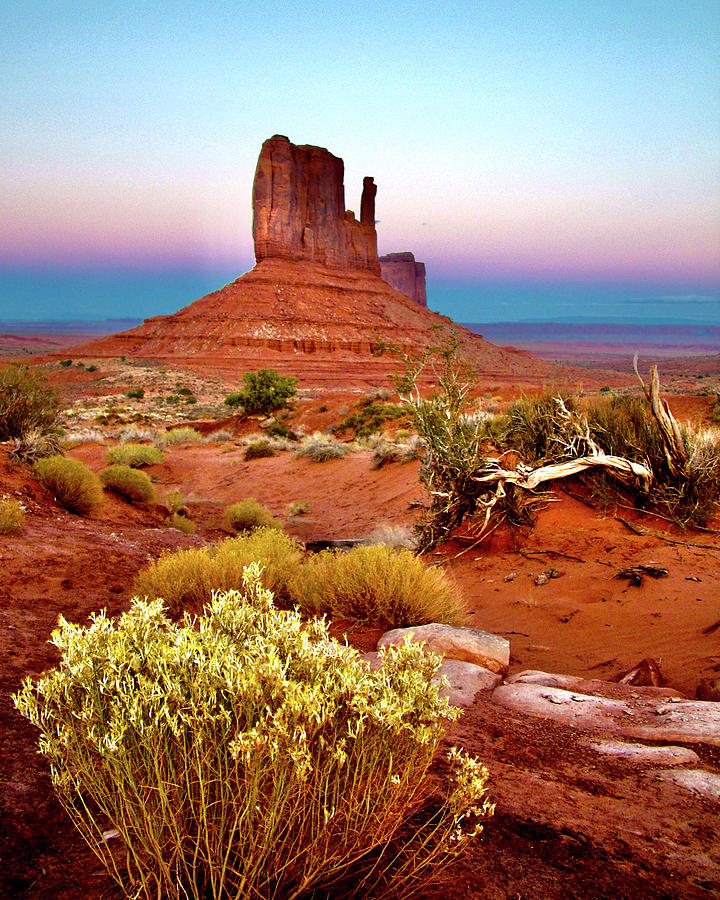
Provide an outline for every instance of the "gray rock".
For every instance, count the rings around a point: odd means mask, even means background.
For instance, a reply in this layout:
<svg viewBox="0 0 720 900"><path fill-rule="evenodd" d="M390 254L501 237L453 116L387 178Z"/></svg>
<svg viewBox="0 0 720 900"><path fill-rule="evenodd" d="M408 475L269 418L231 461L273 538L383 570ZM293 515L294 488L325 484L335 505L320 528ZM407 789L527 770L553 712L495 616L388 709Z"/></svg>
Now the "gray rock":
<svg viewBox="0 0 720 900"><path fill-rule="evenodd" d="M640 744L609 740L590 742L589 746L598 753L642 763L649 763L657 765L695 765L700 763L700 758L695 752L688 748L676 746L651 746Z"/></svg>
<svg viewBox="0 0 720 900"><path fill-rule="evenodd" d="M714 799L720 799L720 775L702 770L694 769L676 769L678 770L662 771L658 772L658 777L663 780L674 782L680 786L706 797Z"/></svg>
<svg viewBox="0 0 720 900"><path fill-rule="evenodd" d="M632 688L632 693L620 699L593 695L537 684L516 682L499 686L492 694L492 700L502 706L531 715L544 717L586 730L598 730L628 738L664 742L697 742L720 747L720 705L701 701L692 701L649 693L650 689Z"/></svg>
<svg viewBox="0 0 720 900"><path fill-rule="evenodd" d="M449 684L441 692L449 701L453 705L463 707L471 706L478 692L494 690L502 681L501 676L483 667L462 661L447 659L441 665L437 675L433 679L433 684L439 684L444 676ZM382 662L382 655L377 652L370 652L361 655L361 659L368 664L371 669L381 668Z"/></svg>
<svg viewBox="0 0 720 900"><path fill-rule="evenodd" d="M476 629L437 624L430 624L405 628L395 629L384 634L377 643L378 649L395 645L400 645L407 639L425 643L428 649L450 659L472 663L496 673L503 673L507 671L510 650L508 641L500 636Z"/></svg>

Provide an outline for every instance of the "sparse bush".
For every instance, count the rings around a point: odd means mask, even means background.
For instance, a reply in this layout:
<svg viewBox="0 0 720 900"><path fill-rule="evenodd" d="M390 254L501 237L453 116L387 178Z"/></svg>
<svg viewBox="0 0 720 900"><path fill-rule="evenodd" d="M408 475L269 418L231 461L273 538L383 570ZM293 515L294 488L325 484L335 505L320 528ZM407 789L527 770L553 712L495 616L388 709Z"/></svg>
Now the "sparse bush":
<svg viewBox="0 0 720 900"><path fill-rule="evenodd" d="M282 525L271 513L268 509L253 498L247 498L226 508L223 519L224 527L228 530L236 532L248 531L260 527L265 527L281 529Z"/></svg>
<svg viewBox="0 0 720 900"><path fill-rule="evenodd" d="M88 366L87 367L86 371L90 373L96 372L98 369L97 365L93 364L92 364Z"/></svg>
<svg viewBox="0 0 720 900"><path fill-rule="evenodd" d="M187 513L186 501L181 491L174 489L167 493L163 499L164 504L170 513L183 512L183 515Z"/></svg>
<svg viewBox="0 0 720 900"><path fill-rule="evenodd" d="M156 445L161 448L182 443L201 441L202 436L195 428L188 426L179 426L156 435L155 440Z"/></svg>
<svg viewBox="0 0 720 900"><path fill-rule="evenodd" d="M416 546L412 535L409 529L403 526L397 525L384 525L375 528L366 540L367 544L372 545L381 544L396 549L403 549L412 550Z"/></svg>
<svg viewBox="0 0 720 900"><path fill-rule="evenodd" d="M280 438L288 441L295 442L299 440L298 435L282 422L275 421L267 425L263 430L266 436L270 438Z"/></svg>
<svg viewBox="0 0 720 900"><path fill-rule="evenodd" d="M104 433L98 429L89 427L82 427L70 431L65 437L63 444L65 448L81 445L87 443L104 443L106 437Z"/></svg>
<svg viewBox="0 0 720 900"><path fill-rule="evenodd" d="M140 426L133 424L122 427L115 435L118 441L125 443L129 442L146 441L155 441L157 438L157 432L152 428Z"/></svg>
<svg viewBox="0 0 720 900"><path fill-rule="evenodd" d="M223 430L217 430L205 435L202 439L203 443L222 442L232 440L234 436L229 431Z"/></svg>
<svg viewBox="0 0 720 900"><path fill-rule="evenodd" d="M64 359L66 360L61 360L59 363L61 367L66 368L72 366L72 359Z"/></svg>
<svg viewBox="0 0 720 900"><path fill-rule="evenodd" d="M102 485L97 476L87 466L75 459L56 455L38 460L33 468L40 482L53 493L58 503L68 510L82 515L88 513L103 500Z"/></svg>
<svg viewBox="0 0 720 900"><path fill-rule="evenodd" d="M260 458L265 458L275 456L275 451L269 440L263 438L251 441L246 447L244 453L244 460L250 460Z"/></svg>
<svg viewBox="0 0 720 900"><path fill-rule="evenodd" d="M380 469L384 464L399 461L403 456L403 449L396 444L381 440L375 446L373 458L371 464L373 469Z"/></svg>
<svg viewBox="0 0 720 900"><path fill-rule="evenodd" d="M457 588L441 569L428 566L407 550L398 551L383 545L356 547L346 552L324 551L310 558L299 570L294 584L295 600L306 611L313 614L327 614L386 629L437 622L455 625L463 624L465 617L465 607Z"/></svg>
<svg viewBox="0 0 720 900"><path fill-rule="evenodd" d="M25 507L18 501L5 497L0 500L0 535L5 535L17 533L22 529L25 519Z"/></svg>
<svg viewBox="0 0 720 900"><path fill-rule="evenodd" d="M33 463L40 459L52 456L62 455L62 441L57 431L46 431L40 428L33 428L25 432L19 437L12 439L10 452L13 458L29 463Z"/></svg>
<svg viewBox="0 0 720 900"><path fill-rule="evenodd" d="M309 511L309 503L306 501L294 501L290 503L289 512L290 516L298 516L307 514Z"/></svg>
<svg viewBox="0 0 720 900"><path fill-rule="evenodd" d="M385 653L379 671L368 671L355 651L330 638L322 620L304 624L297 613L278 610L260 583L257 567L249 568L238 592L219 594L198 621L170 622L158 602L134 600L130 612L113 621L98 613L86 627L61 621L52 638L61 655L60 666L34 682L27 678L14 701L20 712L41 730L40 751L49 759L54 788L77 828L127 896L203 899L224 897L291 898L326 896L339 883L351 883L353 897L402 897L414 892L467 847L493 809L486 797L487 769L453 747L449 754L452 782L446 799L435 799L429 770L448 723L458 716L432 683L441 661L412 643ZM103 837L108 825L118 830L122 852L115 856Z"/></svg>
<svg viewBox="0 0 720 900"><path fill-rule="evenodd" d="M373 399L364 403L359 410L348 416L339 424L332 429L334 433L340 434L352 429L356 438L363 438L382 430L382 426L389 421L408 418L408 412L406 408L400 405L383 402L375 402L373 394Z"/></svg>
<svg viewBox="0 0 720 900"><path fill-rule="evenodd" d="M302 557L302 547L277 528L257 528L246 535L232 538L201 548L162 554L157 560L147 564L137 575L133 589L138 596L163 599L171 612L177 614L187 607L198 610L211 599L213 592L237 589L242 585L242 569L253 562L258 562L262 568L261 580L264 586L273 592L276 598L284 603L289 603L292 597L289 585L294 578Z"/></svg>
<svg viewBox="0 0 720 900"><path fill-rule="evenodd" d="M149 465L159 464L164 462L165 457L161 450L154 446L135 443L124 443L107 451L106 457L108 463L129 466L133 468L138 468Z"/></svg>
<svg viewBox="0 0 720 900"><path fill-rule="evenodd" d="M43 374L22 365L11 365L0 370L0 441L21 437L33 430L47 432L55 422L59 407L58 397Z"/></svg>
<svg viewBox="0 0 720 900"><path fill-rule="evenodd" d="M145 392L144 388L140 387L138 388L131 389L126 392L126 396L130 399L141 399L145 397Z"/></svg>
<svg viewBox="0 0 720 900"><path fill-rule="evenodd" d="M314 435L313 437L304 442L296 452L297 457L306 456L311 460L315 462L325 462L334 459L340 459L345 457L350 450L347 446L331 439L324 438L318 435Z"/></svg>
<svg viewBox="0 0 720 900"><path fill-rule="evenodd" d="M247 413L263 413L267 414L286 405L288 400L296 394L298 378L280 375L274 370L261 369L254 372L246 372L243 377L244 386L241 390L229 394L225 399L225 404L232 407L242 406Z"/></svg>
<svg viewBox="0 0 720 900"><path fill-rule="evenodd" d="M117 464L104 469L99 474L100 480L104 487L119 494L131 502L149 502L155 500L155 489L147 474L127 465Z"/></svg>
<svg viewBox="0 0 720 900"><path fill-rule="evenodd" d="M194 534L196 531L196 523L180 512L172 512L166 521L166 525L187 534Z"/></svg>

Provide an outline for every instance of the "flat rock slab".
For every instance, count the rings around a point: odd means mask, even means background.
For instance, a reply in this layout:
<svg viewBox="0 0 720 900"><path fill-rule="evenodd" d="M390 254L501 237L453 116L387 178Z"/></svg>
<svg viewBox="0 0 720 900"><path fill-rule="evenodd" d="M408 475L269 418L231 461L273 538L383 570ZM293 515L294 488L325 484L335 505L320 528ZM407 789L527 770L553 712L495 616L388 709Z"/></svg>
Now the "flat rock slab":
<svg viewBox="0 0 720 900"><path fill-rule="evenodd" d="M611 740L590 742L589 746L598 753L609 756L625 759L632 762L647 763L657 765L700 765L700 757L690 748L675 746L655 746Z"/></svg>
<svg viewBox="0 0 720 900"><path fill-rule="evenodd" d="M462 661L446 659L442 664L437 674L432 680L434 684L439 684L444 676L449 683L449 687L444 687L440 694L447 697L450 703L455 706L464 707L470 706L479 692L494 690L502 681L501 676L483 667ZM382 664L382 655L376 651L362 654L361 659L367 663L372 669L380 668Z"/></svg>
<svg viewBox="0 0 720 900"><path fill-rule="evenodd" d="M476 629L434 623L426 625L395 629L384 634L377 643L378 649L403 644L406 639L427 644L427 649L450 659L468 662L500 674L506 672L509 664L510 646L507 640L499 636Z"/></svg>
<svg viewBox="0 0 720 900"><path fill-rule="evenodd" d="M635 688L636 695L627 699L615 699L536 684L516 683L500 685L492 694L493 702L519 712L551 719L580 729L602 731L627 738L664 742L697 742L720 747L720 704L640 694Z"/></svg>
<svg viewBox="0 0 720 900"><path fill-rule="evenodd" d="M658 777L665 781L670 781L703 796L714 799L720 799L720 775L699 769L678 769L658 772Z"/></svg>
<svg viewBox="0 0 720 900"><path fill-rule="evenodd" d="M670 688L647 686L640 686L604 681L597 679L588 680L577 676L555 673L550 673L538 670L527 670L508 677L505 681L509 684L536 684L565 689L593 695L610 697L615 699L634 698L642 695L668 698L686 698L682 693Z"/></svg>

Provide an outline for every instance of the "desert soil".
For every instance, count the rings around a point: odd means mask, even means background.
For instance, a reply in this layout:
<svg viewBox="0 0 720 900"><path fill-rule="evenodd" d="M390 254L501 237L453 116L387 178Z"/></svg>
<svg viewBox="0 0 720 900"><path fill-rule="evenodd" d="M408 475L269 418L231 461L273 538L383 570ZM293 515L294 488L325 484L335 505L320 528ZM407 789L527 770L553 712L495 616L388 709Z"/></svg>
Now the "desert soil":
<svg viewBox="0 0 720 900"><path fill-rule="evenodd" d="M253 495L286 523L287 532L301 540L362 538L381 525L412 526L418 511L409 505L422 497L415 462L372 467L372 450L320 464L283 452L271 458L245 461L238 434L250 427L228 420L222 424L236 435L218 443L189 443L167 448L165 463L148 468L161 496L174 488L182 490L199 531L189 536L164 526L166 511L159 503L135 507L109 494L101 507L85 518L63 511L23 466L10 467L7 453L0 449L0 492L21 500L27 508L26 524L19 535L0 537L0 659L0 750L3 762L0 831L0 896L68 900L116 896L111 882L78 837L54 798L44 760L36 752L36 731L15 712L10 697L26 675L37 675L58 661L48 639L59 615L78 622L102 607L112 615L128 608L134 576L150 556L222 537L221 516L226 504ZM720 674L720 611L720 548L716 532L681 532L663 520L622 508L592 509L581 485L569 484L572 496L558 489L532 529L496 532L478 548L455 540L440 548L430 561L443 564L463 590L473 626L506 636L511 644L511 673L534 668L614 682L643 658L656 659L667 685L692 698L699 680ZM518 898L707 898L720 895L720 805L717 800L658 779L653 767L600 755L589 747L589 736L567 726L504 709L480 694L447 737L487 763L497 812L476 844L422 895L427 900ZM305 429L325 427L351 399L338 393L327 411L317 398L305 404ZM638 588L615 576L620 570L641 563L667 569L667 577L645 578ZM96 470L103 467L107 443L83 443L69 452ZM362 650L373 649L379 632L347 629L337 622L334 629ZM701 420L709 413L709 399L689 397L673 407ZM693 744L705 770L720 773L719 748ZM80 405L90 393L72 370L58 373ZM308 503L306 515L289 517L293 500ZM552 568L554 575L538 585L537 578Z"/></svg>

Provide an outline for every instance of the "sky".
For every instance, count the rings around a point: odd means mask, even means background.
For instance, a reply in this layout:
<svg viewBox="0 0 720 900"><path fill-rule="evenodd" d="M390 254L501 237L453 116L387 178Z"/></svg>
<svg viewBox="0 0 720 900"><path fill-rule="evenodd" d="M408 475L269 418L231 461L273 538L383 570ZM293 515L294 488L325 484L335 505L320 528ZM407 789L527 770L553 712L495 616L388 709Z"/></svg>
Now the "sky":
<svg viewBox="0 0 720 900"><path fill-rule="evenodd" d="M93 2L14 0L0 10L0 265L3 271L206 273L208 278L237 276L253 266L250 189L262 140L279 132L295 142L324 146L345 160L346 205L358 212L363 175L373 175L379 187L376 208L379 252L410 250L427 265L430 297L434 287L510 285L619 285L632 296L650 295L687 306L688 296L720 312L720 4L711 0L454 0L415 2L179 2ZM31 318L32 297L22 302Z"/></svg>

